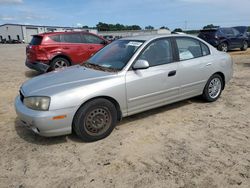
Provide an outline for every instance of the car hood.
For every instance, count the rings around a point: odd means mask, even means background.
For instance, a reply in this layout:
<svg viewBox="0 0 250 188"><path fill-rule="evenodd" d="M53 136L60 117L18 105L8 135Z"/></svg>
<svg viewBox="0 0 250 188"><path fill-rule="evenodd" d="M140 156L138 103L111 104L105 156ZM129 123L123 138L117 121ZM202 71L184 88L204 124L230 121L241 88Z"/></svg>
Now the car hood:
<svg viewBox="0 0 250 188"><path fill-rule="evenodd" d="M55 71L38 76L27 81L22 85L21 90L25 96L44 95L48 95L52 93L60 92L60 90L64 90L81 85L85 85L100 81L101 80L108 79L117 75L117 73L111 72L107 72L91 69L78 65Z"/></svg>

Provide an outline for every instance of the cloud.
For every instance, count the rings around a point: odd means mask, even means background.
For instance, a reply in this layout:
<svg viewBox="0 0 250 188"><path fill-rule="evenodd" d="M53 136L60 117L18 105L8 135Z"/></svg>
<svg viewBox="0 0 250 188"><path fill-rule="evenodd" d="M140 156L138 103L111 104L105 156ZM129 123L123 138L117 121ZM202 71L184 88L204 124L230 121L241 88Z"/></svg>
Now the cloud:
<svg viewBox="0 0 250 188"><path fill-rule="evenodd" d="M19 4L23 3L23 0L0 0L0 4Z"/></svg>
<svg viewBox="0 0 250 188"><path fill-rule="evenodd" d="M0 20L5 21L10 21L15 20L15 18L11 16L1 16L0 14Z"/></svg>

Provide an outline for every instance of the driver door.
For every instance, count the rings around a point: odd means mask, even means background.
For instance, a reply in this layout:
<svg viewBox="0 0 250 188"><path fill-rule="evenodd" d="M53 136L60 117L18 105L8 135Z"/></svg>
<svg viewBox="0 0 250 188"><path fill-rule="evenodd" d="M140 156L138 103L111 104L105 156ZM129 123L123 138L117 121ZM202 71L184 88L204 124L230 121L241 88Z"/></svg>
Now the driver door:
<svg viewBox="0 0 250 188"><path fill-rule="evenodd" d="M126 83L128 115L134 114L143 111L172 102L178 98L179 92L178 63L174 62L173 53L170 37L154 41L149 44L138 57L137 60L146 60L149 64L149 68L145 69L135 70L129 70L126 75Z"/></svg>

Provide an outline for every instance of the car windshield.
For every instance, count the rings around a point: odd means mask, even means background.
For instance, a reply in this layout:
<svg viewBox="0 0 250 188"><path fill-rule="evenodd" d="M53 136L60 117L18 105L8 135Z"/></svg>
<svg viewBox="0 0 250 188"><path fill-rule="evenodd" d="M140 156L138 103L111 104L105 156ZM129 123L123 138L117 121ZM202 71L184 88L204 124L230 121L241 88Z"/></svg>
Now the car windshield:
<svg viewBox="0 0 250 188"><path fill-rule="evenodd" d="M144 43L144 41L134 40L117 40L108 45L98 52L93 56L86 62L82 64L84 66L105 71L119 71L123 69L127 64L130 59L135 53L140 46Z"/></svg>

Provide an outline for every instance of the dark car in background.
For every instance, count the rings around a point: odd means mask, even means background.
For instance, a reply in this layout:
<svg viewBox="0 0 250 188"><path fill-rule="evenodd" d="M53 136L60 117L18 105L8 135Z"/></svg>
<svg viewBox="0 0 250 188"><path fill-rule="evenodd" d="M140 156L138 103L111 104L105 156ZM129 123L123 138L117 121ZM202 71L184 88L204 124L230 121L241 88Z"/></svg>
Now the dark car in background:
<svg viewBox="0 0 250 188"><path fill-rule="evenodd" d="M103 38L97 35L91 33L85 32L49 32L51 33L46 33L34 35L30 43L26 48L26 66L32 69L36 70L40 72L46 72L50 70L55 70L55 69L69 66L81 63L85 61L102 48L109 42Z"/></svg>
<svg viewBox="0 0 250 188"><path fill-rule="evenodd" d="M198 36L200 38L204 40L212 45L218 49L218 50L226 52L229 50L237 48L239 48L243 51L247 50L248 46L248 38L246 34L245 35L246 31L247 27L241 26L242 27L228 28L217 28L205 29L201 30Z"/></svg>
<svg viewBox="0 0 250 188"><path fill-rule="evenodd" d="M250 47L250 32L247 32L248 40L248 47Z"/></svg>

